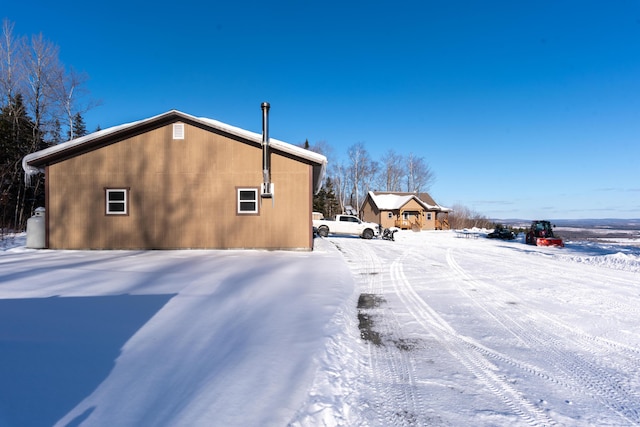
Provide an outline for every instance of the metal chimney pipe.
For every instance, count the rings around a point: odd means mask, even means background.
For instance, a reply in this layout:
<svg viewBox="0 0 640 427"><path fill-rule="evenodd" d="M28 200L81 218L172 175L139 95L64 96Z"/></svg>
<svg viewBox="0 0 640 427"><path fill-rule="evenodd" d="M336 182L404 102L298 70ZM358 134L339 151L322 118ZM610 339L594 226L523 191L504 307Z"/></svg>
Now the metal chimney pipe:
<svg viewBox="0 0 640 427"><path fill-rule="evenodd" d="M268 144L268 117L270 106L271 105L267 102L263 102L261 105L262 110L263 114L262 131L262 143L264 144Z"/></svg>
<svg viewBox="0 0 640 427"><path fill-rule="evenodd" d="M269 135L268 130L269 122L269 114L270 104L267 102L263 102L261 105L263 115L262 124L262 148L263 160L262 164L263 172L263 183L265 187L267 192L269 192L270 177L269 148Z"/></svg>

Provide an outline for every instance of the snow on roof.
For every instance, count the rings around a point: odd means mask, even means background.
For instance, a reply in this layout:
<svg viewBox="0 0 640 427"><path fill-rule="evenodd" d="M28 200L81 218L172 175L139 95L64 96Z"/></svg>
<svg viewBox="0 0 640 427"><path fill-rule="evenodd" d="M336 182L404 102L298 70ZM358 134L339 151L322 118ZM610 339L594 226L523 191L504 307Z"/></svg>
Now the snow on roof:
<svg viewBox="0 0 640 427"><path fill-rule="evenodd" d="M30 163L50 155L67 151L86 143L99 137L107 136L132 127L147 120L151 120L159 116L152 117L153 118L116 126L109 128L100 130L90 134L62 143L29 154L24 157L22 161L22 166L26 176L25 177L28 181L30 177L44 172L44 169L30 165Z"/></svg>
<svg viewBox="0 0 640 427"><path fill-rule="evenodd" d="M436 210L444 212L450 211L451 209L443 207L437 204L432 205L424 201L414 194L400 193L397 194L393 193L381 193L369 192L369 195L377 207L382 210L395 210L399 209L405 205L411 200L413 199L428 210Z"/></svg>
<svg viewBox="0 0 640 427"><path fill-rule="evenodd" d="M42 168L32 165L31 163L52 155L72 150L97 139L116 134L163 118L172 115L176 115L186 120L190 120L221 131L258 143L262 143L262 135L220 122L209 118L197 117L175 110L171 110L165 113L141 120L108 128L26 155L23 159L22 166L25 173L25 179L29 182L30 177L44 171ZM321 166L317 175L319 184L326 170L327 159L324 155L269 137L269 144L271 148L309 161Z"/></svg>
<svg viewBox="0 0 640 427"><path fill-rule="evenodd" d="M319 164L327 164L327 158L323 155L270 137L269 139L269 143L272 148L294 155ZM212 127L244 138L258 143L262 143L262 134L249 131L220 122L216 120L202 117L200 118L189 116L191 119L199 121ZM188 115L180 112L187 117Z"/></svg>
<svg viewBox="0 0 640 427"><path fill-rule="evenodd" d="M382 210L394 210L399 209L416 196L411 195L382 194L377 195L370 191L370 196L378 208Z"/></svg>

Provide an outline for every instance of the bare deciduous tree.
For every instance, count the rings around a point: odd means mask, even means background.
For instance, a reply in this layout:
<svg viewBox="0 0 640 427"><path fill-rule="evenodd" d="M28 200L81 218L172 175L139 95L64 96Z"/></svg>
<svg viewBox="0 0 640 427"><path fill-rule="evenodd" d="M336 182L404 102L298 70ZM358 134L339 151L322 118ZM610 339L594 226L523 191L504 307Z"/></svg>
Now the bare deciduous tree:
<svg viewBox="0 0 640 427"><path fill-rule="evenodd" d="M333 150L332 146L325 141L321 140L309 145L308 141L306 141L303 147L313 152L321 154L325 156L325 157L329 157L333 154Z"/></svg>
<svg viewBox="0 0 640 427"><path fill-rule="evenodd" d="M344 212L345 207L347 203L347 199L348 195L347 191L349 183L348 174L348 168L342 163L334 163L329 165L329 174L332 178L334 186L339 203L341 211Z"/></svg>
<svg viewBox="0 0 640 427"><path fill-rule="evenodd" d="M382 160L378 182L379 184L379 188L385 191L402 191L402 180L405 175L404 158L393 150L389 150L384 156Z"/></svg>
<svg viewBox="0 0 640 427"><path fill-rule="evenodd" d="M3 20L2 35L2 39L0 39L0 89L2 97L1 105L11 105L11 101L18 91L17 89L18 81L16 68L16 64L18 53L18 41L14 38L13 33L14 24L5 19Z"/></svg>
<svg viewBox="0 0 640 427"><path fill-rule="evenodd" d="M64 116L69 130L69 140L83 135L76 135L74 132L77 126L77 120L79 115L83 114L100 103L97 101L88 101L81 105L81 101L85 100L88 93L85 84L88 80L88 76L84 73L78 72L74 69L71 66L67 72L64 68L60 68L60 72L56 75L52 85L54 92L54 99L56 104Z"/></svg>
<svg viewBox="0 0 640 427"><path fill-rule="evenodd" d="M74 113L75 95L79 95L75 92L79 89L86 78L83 76L76 73L71 69L70 73L60 73L55 87L57 92L56 97L62 110L63 110L68 122L69 130L69 139L74 139Z"/></svg>
<svg viewBox="0 0 640 427"><path fill-rule="evenodd" d="M76 132L84 126L80 112L86 112L91 104L87 103L84 109L79 108L84 89L85 77L74 71L66 72L59 60L59 48L39 34L30 38L16 38L13 33L14 25L5 19L2 25L2 36L0 40L0 113L2 117L0 140L2 146L0 160L0 197L2 201L2 222L0 228L4 226L19 230L24 228L27 218L35 203L42 203L42 179L35 180L33 187L27 188L24 184L24 174L20 165L23 156L46 147L48 143L58 143L61 139L61 123L67 123L70 133ZM10 216L6 213L10 210L15 213Z"/></svg>
<svg viewBox="0 0 640 427"><path fill-rule="evenodd" d="M477 228L493 228L493 222L485 216L482 215L461 204L455 204L452 208L452 210L449 214L449 224L452 229Z"/></svg>
<svg viewBox="0 0 640 427"><path fill-rule="evenodd" d="M432 183L435 180L435 176L426 162L423 157L416 157L412 152L407 156L406 163L407 167L406 171L407 187L407 192L419 193L428 191Z"/></svg>
<svg viewBox="0 0 640 427"><path fill-rule="evenodd" d="M329 162L329 168L328 175L332 178L342 209L348 204L358 209L367 192L374 189L379 189L383 191L396 192L404 191L418 193L428 191L436 176L422 157L418 157L411 153L407 156L400 155L392 149L388 150L383 157L381 163L372 160L363 143L359 142L350 146L347 151L348 161L344 163ZM325 150L325 146L321 145L323 153L332 153L331 149Z"/></svg>
<svg viewBox="0 0 640 427"><path fill-rule="evenodd" d="M347 151L349 162L348 170L349 172L349 182L352 192L351 196L354 207L357 211L360 207L360 201L364 199L364 195L371 189L378 170L378 164L370 158L369 154L361 141L349 147Z"/></svg>
<svg viewBox="0 0 640 427"><path fill-rule="evenodd" d="M67 133L74 138L75 118L100 104L98 101L90 100L86 89L87 75L70 67L67 71L59 59L59 47L46 39L41 33L30 38L23 37L19 38L14 37L13 32L14 25L5 19L3 23L3 33L0 42L0 89L2 97L0 107L12 105L12 99L18 94L22 95L28 113L34 122L33 133L33 141L56 141L55 134L61 124L67 128Z"/></svg>
<svg viewBox="0 0 640 427"><path fill-rule="evenodd" d="M24 57L22 62L23 66L23 78L26 84L25 99L34 120L34 131L33 140L37 141L43 139L45 132L52 126L55 115L56 90L54 85L58 75L62 73L60 64L58 59L59 49L56 45L44 39L43 34L31 37L31 43L23 46Z"/></svg>

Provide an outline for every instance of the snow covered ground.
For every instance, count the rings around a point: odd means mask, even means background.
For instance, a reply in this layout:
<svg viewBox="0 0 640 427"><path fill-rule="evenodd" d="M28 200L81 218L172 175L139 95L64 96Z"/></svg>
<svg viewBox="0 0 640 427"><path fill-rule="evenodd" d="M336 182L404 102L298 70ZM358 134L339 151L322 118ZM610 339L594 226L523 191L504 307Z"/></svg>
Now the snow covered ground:
<svg viewBox="0 0 640 427"><path fill-rule="evenodd" d="M456 238L453 232L399 232L395 242L334 237L316 240L316 250L310 253L254 251L57 251L24 249L24 235L0 244L0 427L8 426L323 426L548 426L640 426L640 245L636 242L568 242L565 248L537 248L515 241Z"/></svg>

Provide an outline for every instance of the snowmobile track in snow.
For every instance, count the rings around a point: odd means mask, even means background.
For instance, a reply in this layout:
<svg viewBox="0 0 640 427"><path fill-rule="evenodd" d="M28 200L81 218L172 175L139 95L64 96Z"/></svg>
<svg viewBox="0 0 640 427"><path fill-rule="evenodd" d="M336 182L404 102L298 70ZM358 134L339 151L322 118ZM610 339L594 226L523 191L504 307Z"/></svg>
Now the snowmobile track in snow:
<svg viewBox="0 0 640 427"><path fill-rule="evenodd" d="M520 416L530 425L534 426L555 425L554 421L548 418L544 412L530 402L503 377L496 372L496 368L469 338L460 336L451 325L450 325L418 295L403 271L403 264L407 262L408 252L392 263L391 269L392 282L398 295L416 320L446 348L450 354L478 378L485 386L489 390L501 399L507 407Z"/></svg>
<svg viewBox="0 0 640 427"><path fill-rule="evenodd" d="M493 356L516 367L527 369L539 376L552 381L576 392L588 391L594 399L599 401L613 411L617 413L628 422L640 424L640 415L638 408L640 397L636 391L624 386L625 379L618 374L606 370L597 363L601 355L610 351L612 347L619 351L631 351L637 357L637 350L624 345L584 334L554 318L549 315L527 309L525 304L518 304L519 316L506 315L505 311L492 309L492 305L483 303L487 301L505 300L507 292L494 286L474 278L467 273L458 265L449 249L447 253L447 263L463 280L455 283L469 285L476 289L475 294L482 294L484 298L470 298L479 306L527 346L540 352L553 357L557 371L550 373L515 360L494 354ZM565 349L567 343L558 341L554 336L563 336L564 341L568 336L587 356L581 356L574 353L569 354ZM511 300L517 299L514 295L510 295Z"/></svg>
<svg viewBox="0 0 640 427"><path fill-rule="evenodd" d="M381 242L356 239L336 239L335 243L343 253L350 266L358 291L378 296L385 301L368 310L374 328L380 335L383 345L368 344L368 386L375 388L376 401L366 403L375 415L374 425L419 425L442 424L434 421L427 399L419 385L429 383L417 368L417 355L410 346L405 348L391 343L403 342L403 325L410 323L419 325L418 332L414 326L411 339L419 350L420 342L432 340L471 374L478 386L494 395L518 421L518 425L541 426L562 425L568 415L557 416L557 407L549 409L546 400L529 395L527 384L520 384L513 378L526 378L551 392L553 403L572 404L571 395L608 409L607 422L640 425L640 394L635 383L627 377L625 370L640 367L640 349L613 337L592 334L569 324L553 313L528 304L521 294L500 282L482 279L461 267L455 258L469 255L450 248L434 254L393 246L394 253ZM500 340L497 348L491 339L479 339L449 320L450 314L424 297L425 293L441 291L439 286L429 287L424 284L427 277L440 283L459 298L461 306L482 325L487 325ZM606 309L634 314L638 308L603 293L602 304ZM499 259L482 259L487 263L501 263Z"/></svg>

